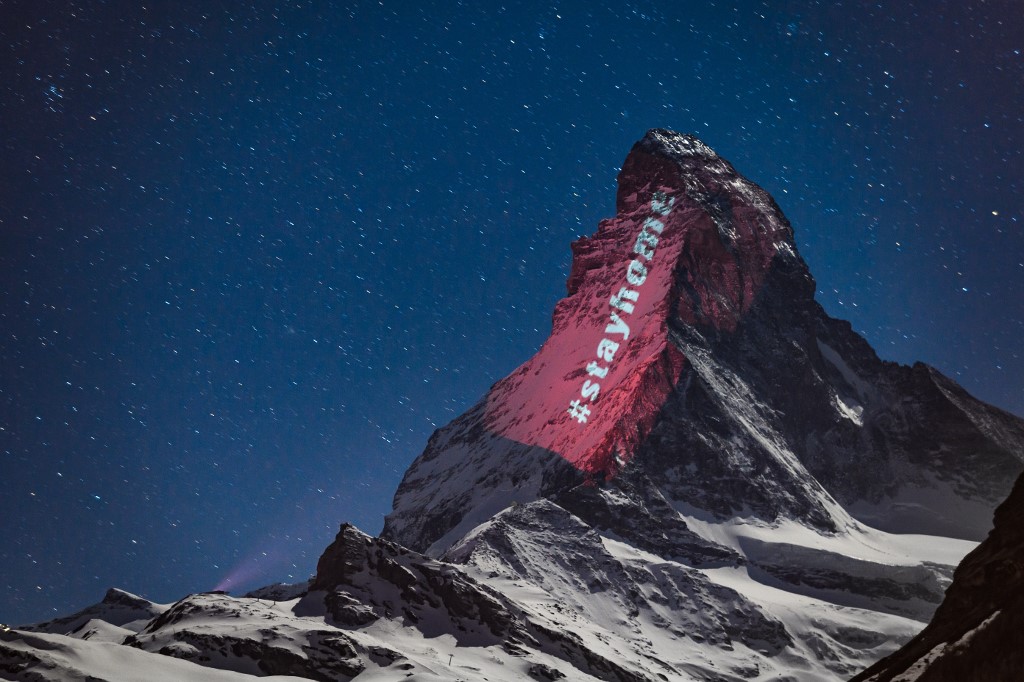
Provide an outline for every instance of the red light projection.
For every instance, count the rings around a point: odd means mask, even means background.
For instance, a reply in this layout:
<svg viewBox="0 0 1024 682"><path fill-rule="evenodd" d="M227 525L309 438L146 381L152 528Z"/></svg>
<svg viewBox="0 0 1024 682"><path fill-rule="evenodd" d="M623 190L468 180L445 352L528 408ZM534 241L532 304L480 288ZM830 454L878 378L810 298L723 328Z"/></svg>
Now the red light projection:
<svg viewBox="0 0 1024 682"><path fill-rule="evenodd" d="M764 193L735 174L727 163L714 156L709 163L723 168L699 178L681 173L677 160L640 149L631 153L620 175L619 212L614 219L602 221L596 234L573 243L574 258L568 296L556 305L552 334L535 356L493 387L487 399L485 422L491 432L520 443L551 450L594 479L613 477L626 465L654 425L659 412L688 364L684 355L669 341L668 320L727 332L732 331L759 291L778 249L786 247L789 231Z"/></svg>

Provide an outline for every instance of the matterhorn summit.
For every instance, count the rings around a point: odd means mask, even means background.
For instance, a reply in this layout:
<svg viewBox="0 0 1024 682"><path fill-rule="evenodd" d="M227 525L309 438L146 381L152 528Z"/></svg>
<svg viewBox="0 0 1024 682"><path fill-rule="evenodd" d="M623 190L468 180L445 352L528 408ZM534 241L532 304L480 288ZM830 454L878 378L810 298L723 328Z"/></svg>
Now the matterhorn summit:
<svg viewBox="0 0 1024 682"><path fill-rule="evenodd" d="M472 410L436 433L400 485L383 535L410 547L440 554L476 525L512 503L542 498L574 500L627 496L648 508L652 492L672 508L720 519L747 517L770 523L788 520L830 534L857 527L855 520L886 531L938 534L979 541L990 527L992 510L1006 495L1021 464L1024 430L1019 419L975 400L938 371L920 363L910 368L882 361L848 323L830 318L814 299L815 282L796 250L791 226L771 197L696 138L664 130L652 130L633 148L620 171L616 218L602 221L595 235L575 241L567 295L555 307L552 334L535 356L497 384Z"/></svg>
<svg viewBox="0 0 1024 682"><path fill-rule="evenodd" d="M914 639L936 611L960 561L992 530L993 514L1024 467L1024 421L976 399L932 367L883 362L849 323L829 317L814 298L815 282L796 248L791 227L772 198L696 137L655 128L633 146L618 176L617 214L574 243L566 297L555 306L551 335L539 350L463 415L436 432L405 474L379 539L344 524L308 583L271 586L241 597L203 592L166 606L117 592L95 608L47 623L0 633L0 676L16 680L129 679L116 672L134 665L173 679L446 680L768 681L846 680ZM979 568L957 573L957 602L940 613L946 620L892 658L899 671L976 628L995 640L1013 629L1003 619L984 632L999 600L984 589L985 609L962 609L985 566L1015 567L1010 507L1002 508L999 537L971 556Z"/></svg>

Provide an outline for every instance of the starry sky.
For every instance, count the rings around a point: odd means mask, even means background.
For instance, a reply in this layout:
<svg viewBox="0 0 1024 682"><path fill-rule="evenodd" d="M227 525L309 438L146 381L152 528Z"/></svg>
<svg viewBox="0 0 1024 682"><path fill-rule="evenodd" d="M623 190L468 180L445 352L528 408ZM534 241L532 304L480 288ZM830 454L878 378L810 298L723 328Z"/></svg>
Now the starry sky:
<svg viewBox="0 0 1024 682"><path fill-rule="evenodd" d="M98 601L111 585L166 603L193 591L306 579L343 519L376 534L402 474L434 429L455 418L541 345L569 271L569 242L614 214L615 175L632 144L653 126L694 133L773 195L792 222L827 311L852 322L886 360L930 362L982 399L1024 416L1024 210L1024 17L1019 0L860 2L456 2L377 0L358 2L149 2L0 0L0 622L19 623L61 615Z"/></svg>

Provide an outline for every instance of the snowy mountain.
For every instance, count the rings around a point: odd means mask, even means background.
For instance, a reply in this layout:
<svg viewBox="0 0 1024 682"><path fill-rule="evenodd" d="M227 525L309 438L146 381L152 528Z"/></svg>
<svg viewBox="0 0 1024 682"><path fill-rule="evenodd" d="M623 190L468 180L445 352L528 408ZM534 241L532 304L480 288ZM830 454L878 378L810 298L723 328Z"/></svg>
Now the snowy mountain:
<svg viewBox="0 0 1024 682"><path fill-rule="evenodd" d="M167 607L116 592L95 608L65 619L0 634L0 674L13 679L242 679L258 675L323 680L838 680L850 677L913 638L933 615L960 559L990 530L993 511L1024 466L1024 421L976 400L933 368L883 362L848 323L830 318L814 300L815 283L796 249L791 228L772 198L695 137L653 129L631 151L618 178L617 215L575 243L567 296L555 308L551 336L533 357L496 385L471 410L434 434L401 483L380 539L344 524L308 584L269 587L241 598L218 593L191 595Z"/></svg>
<svg viewBox="0 0 1024 682"><path fill-rule="evenodd" d="M696 138L654 129L631 151L619 176L618 215L601 223L595 236L576 241L568 296L556 305L551 336L535 356L494 387L476 407L436 433L400 485L383 535L409 547L436 554L508 504L550 496L585 481L622 488L619 478L658 489L670 504L681 502L723 518L746 513L766 521L792 519L823 531L841 530L855 518L890 531L935 533L980 541L989 528L992 509L1006 496L1020 464L1024 427L1019 419L977 401L936 370L922 364L906 367L882 361L848 323L830 318L813 298L815 282L796 250L790 226L772 199ZM639 285L628 280L636 263L647 273ZM574 400L588 411L584 422L572 416ZM585 396L597 384L599 392L593 400Z"/></svg>

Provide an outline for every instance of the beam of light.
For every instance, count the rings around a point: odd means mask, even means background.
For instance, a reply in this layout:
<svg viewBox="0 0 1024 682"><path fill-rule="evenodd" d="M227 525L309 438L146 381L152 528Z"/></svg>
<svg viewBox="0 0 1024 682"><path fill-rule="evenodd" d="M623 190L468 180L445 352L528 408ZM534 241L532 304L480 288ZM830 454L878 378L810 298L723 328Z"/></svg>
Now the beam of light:
<svg viewBox="0 0 1024 682"><path fill-rule="evenodd" d="M232 568L217 584L214 589L228 592L240 588L256 588L261 581L277 582L272 577L279 576L281 568L291 564L290 557L284 545L287 541L287 538L279 544L271 545L249 555Z"/></svg>
<svg viewBox="0 0 1024 682"><path fill-rule="evenodd" d="M339 516L339 497L325 494L321 488L309 491L287 511L283 511L277 516L283 520L275 529L268 531L263 539L230 569L216 584L215 590L244 592L273 583L294 583L304 581L310 575L302 573L316 567L303 567L301 558L307 556L308 539L317 537L325 529L329 538L331 529L336 529Z"/></svg>

